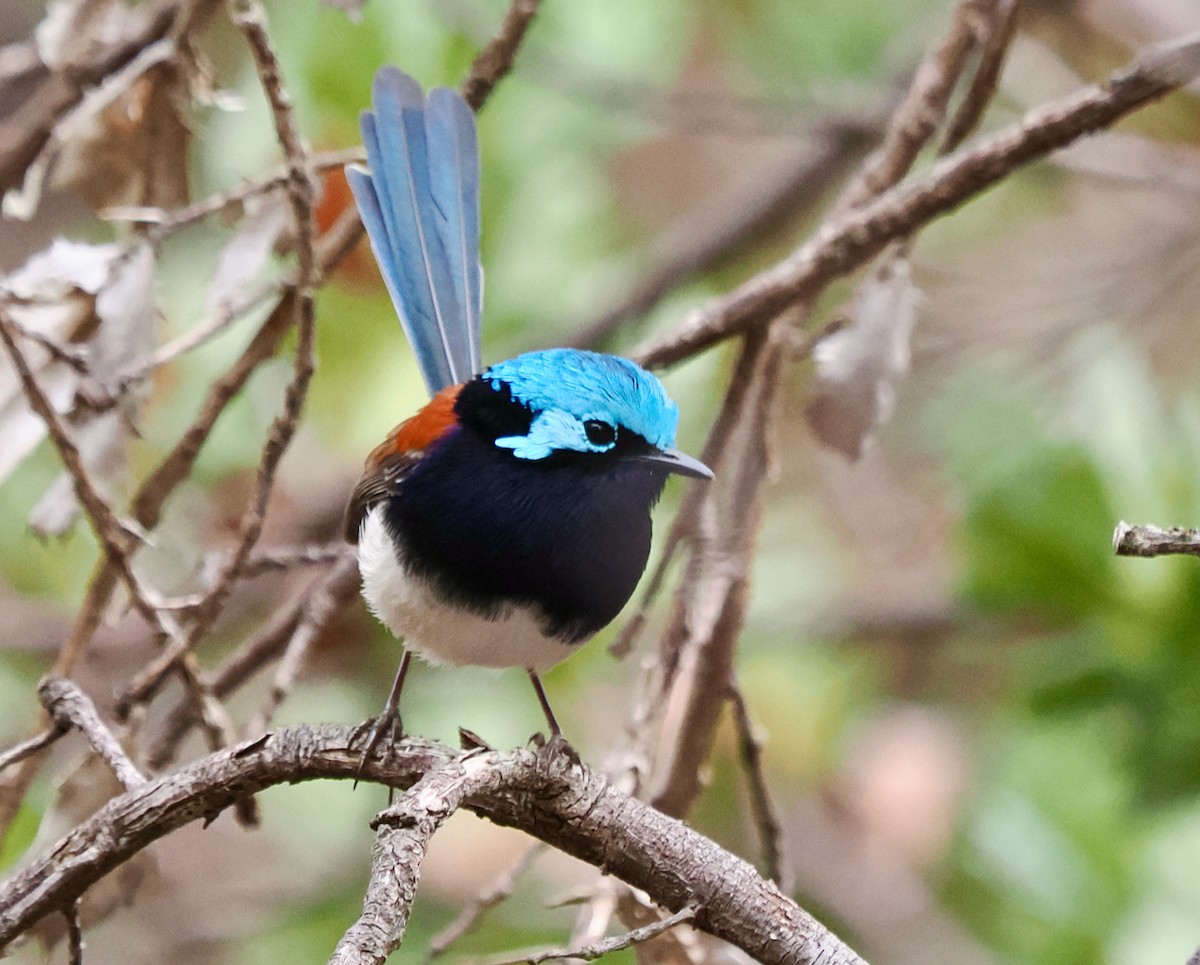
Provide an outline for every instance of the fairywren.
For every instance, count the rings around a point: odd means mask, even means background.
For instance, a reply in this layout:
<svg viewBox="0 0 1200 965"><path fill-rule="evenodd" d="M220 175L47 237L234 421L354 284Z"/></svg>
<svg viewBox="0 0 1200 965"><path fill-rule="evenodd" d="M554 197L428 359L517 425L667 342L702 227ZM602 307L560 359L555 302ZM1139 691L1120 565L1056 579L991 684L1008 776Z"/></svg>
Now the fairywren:
<svg viewBox="0 0 1200 965"><path fill-rule="evenodd" d="M708 467L673 448L679 411L656 377L628 360L605 354L562 348L527 353L481 370L480 345L483 279L479 258L479 160L473 113L457 92L438 87L426 98L415 79L386 66L373 79L373 109L360 119L370 169L349 165L346 172L374 253L432 399L372 451L346 510L345 539L357 545L363 593L370 609L406 647L389 701L369 740L368 755L386 727L399 726L398 698L412 652L438 663L524 668L530 676L554 738L562 736L538 677L613 620L630 597L646 565L651 542L651 510L671 473L711 479Z"/></svg>

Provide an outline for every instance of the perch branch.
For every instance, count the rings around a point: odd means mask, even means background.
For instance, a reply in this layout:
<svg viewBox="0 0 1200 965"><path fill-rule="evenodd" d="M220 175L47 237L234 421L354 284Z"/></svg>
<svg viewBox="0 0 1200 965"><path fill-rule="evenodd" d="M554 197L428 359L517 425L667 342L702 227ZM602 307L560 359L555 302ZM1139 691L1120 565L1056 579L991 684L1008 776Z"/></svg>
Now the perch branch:
<svg viewBox="0 0 1200 965"><path fill-rule="evenodd" d="M409 739L398 744L386 760L368 761L364 778L407 789L432 770L469 757L472 767L488 773L463 800L463 806L501 825L518 828L645 891L659 905L671 911L696 907L695 927L735 945L765 965L859 965L861 958L750 866L689 827L616 790L606 778L563 756L524 750L462 754L432 742ZM326 725L288 728L238 747L223 749L114 798L0 886L0 950L46 915L62 910L105 875L166 834L198 818L212 820L238 800L272 785L324 778L354 780L360 755L349 747L354 727Z"/></svg>

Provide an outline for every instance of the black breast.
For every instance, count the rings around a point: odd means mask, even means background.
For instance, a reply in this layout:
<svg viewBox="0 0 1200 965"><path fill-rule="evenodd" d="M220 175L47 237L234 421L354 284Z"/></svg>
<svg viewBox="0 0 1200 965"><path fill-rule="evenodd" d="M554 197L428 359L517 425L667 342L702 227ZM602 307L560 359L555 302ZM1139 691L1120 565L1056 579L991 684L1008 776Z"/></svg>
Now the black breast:
<svg viewBox="0 0 1200 965"><path fill-rule="evenodd" d="M528 431L528 422L510 398L481 397L475 383L463 390L466 406L481 402L484 412L459 411L464 424L425 455L387 502L386 519L411 571L430 580L445 598L485 615L510 602L535 605L544 617L543 630L567 642L582 642L614 619L631 595L646 565L651 541L650 510L664 488L666 474L651 464L623 459L620 455L564 454L537 461L523 460L493 443L498 435Z"/></svg>

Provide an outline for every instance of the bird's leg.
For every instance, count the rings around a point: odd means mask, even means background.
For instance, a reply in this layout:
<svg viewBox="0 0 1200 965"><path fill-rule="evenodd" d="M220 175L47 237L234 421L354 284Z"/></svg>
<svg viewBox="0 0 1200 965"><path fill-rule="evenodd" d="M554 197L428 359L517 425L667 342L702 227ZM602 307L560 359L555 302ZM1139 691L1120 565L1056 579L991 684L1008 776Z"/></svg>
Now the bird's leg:
<svg viewBox="0 0 1200 965"><path fill-rule="evenodd" d="M389 734L389 744L403 737L403 728L398 706L401 692L411 659L411 651L405 650L401 659L390 693L383 710L377 717L360 725L351 738L350 744L352 748L369 726L369 732L356 774L354 785L356 787L364 772L366 765L385 734Z"/></svg>
<svg viewBox="0 0 1200 965"><path fill-rule="evenodd" d="M527 669L527 673L536 693L539 702L550 728L550 740L562 739L562 732L550 706L542 685L537 673L531 669Z"/></svg>
<svg viewBox="0 0 1200 965"><path fill-rule="evenodd" d="M537 695L540 704L550 728L550 737L542 744L541 734L535 734L533 740L546 752L550 754L565 754L570 761L579 764L578 754L565 738L551 709L539 677L532 669L527 669L527 673Z"/></svg>

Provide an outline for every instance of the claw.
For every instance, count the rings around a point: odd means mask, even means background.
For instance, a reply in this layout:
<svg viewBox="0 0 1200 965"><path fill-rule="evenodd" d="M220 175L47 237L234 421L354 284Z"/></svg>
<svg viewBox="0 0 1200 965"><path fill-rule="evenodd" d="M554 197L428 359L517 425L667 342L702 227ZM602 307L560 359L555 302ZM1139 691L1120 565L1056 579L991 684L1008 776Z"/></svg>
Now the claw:
<svg viewBox="0 0 1200 965"><path fill-rule="evenodd" d="M386 734L388 739L384 749L387 754L393 745L404 737L402 722L397 709L389 706L379 716L366 720L356 728L350 739L349 748L353 750L365 733L367 737L355 774L354 789L362 779L368 764Z"/></svg>
<svg viewBox="0 0 1200 965"><path fill-rule="evenodd" d="M356 771L354 783L355 789L363 776L368 762L386 732L389 736L388 749L404 736L403 728L398 707L400 694L412 654L406 650L402 658L387 701L382 712L378 716L363 723L352 734L348 747L352 750L363 734L370 732ZM393 791L389 790L389 805Z"/></svg>

